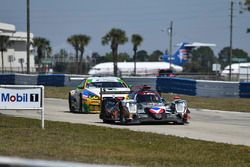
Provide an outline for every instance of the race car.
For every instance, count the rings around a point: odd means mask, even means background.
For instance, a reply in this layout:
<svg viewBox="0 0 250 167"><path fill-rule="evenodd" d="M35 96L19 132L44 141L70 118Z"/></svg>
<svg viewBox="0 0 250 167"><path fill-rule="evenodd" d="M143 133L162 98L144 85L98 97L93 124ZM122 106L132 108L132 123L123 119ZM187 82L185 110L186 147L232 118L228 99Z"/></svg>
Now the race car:
<svg viewBox="0 0 250 167"><path fill-rule="evenodd" d="M93 113L99 113L100 111L100 98L101 100L100 93L102 91L106 93L103 97L107 98L108 97L116 97L124 99L126 99L128 96L129 91L130 93L130 89L126 83L121 79L117 77L88 77L90 78L83 79L76 89L70 91L69 93L68 100L70 112L74 112Z"/></svg>
<svg viewBox="0 0 250 167"><path fill-rule="evenodd" d="M160 97L158 93L152 90L151 90L149 86L142 86L141 88L131 91L129 95L129 99L125 99L121 100L117 98L103 98L101 105L101 111L99 117L106 123L114 123L116 122L124 124L133 124L147 122L172 122L176 124L183 124L188 122L190 112L187 106L187 102L179 98L174 99L171 103L166 103L166 101Z"/></svg>

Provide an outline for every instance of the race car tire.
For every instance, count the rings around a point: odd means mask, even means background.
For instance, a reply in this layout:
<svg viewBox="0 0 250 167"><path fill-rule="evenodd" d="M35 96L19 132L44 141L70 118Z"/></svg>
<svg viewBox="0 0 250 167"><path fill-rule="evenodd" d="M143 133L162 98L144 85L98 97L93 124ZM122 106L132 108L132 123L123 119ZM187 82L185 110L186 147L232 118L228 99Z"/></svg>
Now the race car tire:
<svg viewBox="0 0 250 167"><path fill-rule="evenodd" d="M116 123L114 122L116 121L103 119L103 123L112 124Z"/></svg>
<svg viewBox="0 0 250 167"><path fill-rule="evenodd" d="M79 99L78 112L82 113L83 112L82 99L82 93L79 94Z"/></svg>
<svg viewBox="0 0 250 167"><path fill-rule="evenodd" d="M69 110L70 112L74 112L74 110L72 104L71 98L71 94L69 92L68 100L69 106Z"/></svg>
<svg viewBox="0 0 250 167"><path fill-rule="evenodd" d="M183 119L179 119L175 121L174 124L177 125L184 125L184 123Z"/></svg>
<svg viewBox="0 0 250 167"><path fill-rule="evenodd" d="M105 110L105 105L107 101L104 99L101 104L101 108L100 115L99 116L101 120L102 118L103 122L103 123L112 124L116 123L115 122L114 120L110 120L111 117L107 115L106 111Z"/></svg>
<svg viewBox="0 0 250 167"><path fill-rule="evenodd" d="M126 122L123 111L121 110L120 109L119 120L121 124L126 124Z"/></svg>
<svg viewBox="0 0 250 167"><path fill-rule="evenodd" d="M184 125L184 121L181 115L182 114L178 114L176 120L175 122L174 120L174 124L179 125Z"/></svg>

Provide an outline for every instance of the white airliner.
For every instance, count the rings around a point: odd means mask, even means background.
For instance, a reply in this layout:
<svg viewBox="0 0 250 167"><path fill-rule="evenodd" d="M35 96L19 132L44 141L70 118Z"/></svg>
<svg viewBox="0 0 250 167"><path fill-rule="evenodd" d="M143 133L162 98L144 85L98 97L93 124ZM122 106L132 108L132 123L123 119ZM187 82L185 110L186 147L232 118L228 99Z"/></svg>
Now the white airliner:
<svg viewBox="0 0 250 167"><path fill-rule="evenodd" d="M145 76L146 75L157 75L160 69L169 69L170 65L170 63L166 62L137 62L136 65L136 74ZM98 75L102 76L103 75L113 75L113 62L105 62L107 63L102 63L95 65L97 66L92 67L90 71L89 70L89 75L94 75L92 76ZM133 74L134 72L134 62L118 62L117 67L118 65L118 73L124 76L128 76ZM171 66L173 70L177 72L180 72L184 69L180 66L179 66L172 64Z"/></svg>
<svg viewBox="0 0 250 167"><path fill-rule="evenodd" d="M207 46L207 47L216 46L215 44L205 43L200 43L196 42L192 43L185 43L185 42L178 45L180 46L177 50L171 57L171 69L176 72L182 72L183 68L182 66L187 63L188 59L188 55L191 50L196 47ZM139 75L157 75L160 69L161 70L165 70L170 69L170 62L169 64L170 56L168 55L163 55L162 58L162 62L136 62L136 74ZM104 75L113 75L113 64L112 62L108 62L106 63L102 63L98 64L91 68L88 74L91 75L99 76ZM134 62L118 62L118 71L120 74L124 76L129 75L133 75L134 71Z"/></svg>

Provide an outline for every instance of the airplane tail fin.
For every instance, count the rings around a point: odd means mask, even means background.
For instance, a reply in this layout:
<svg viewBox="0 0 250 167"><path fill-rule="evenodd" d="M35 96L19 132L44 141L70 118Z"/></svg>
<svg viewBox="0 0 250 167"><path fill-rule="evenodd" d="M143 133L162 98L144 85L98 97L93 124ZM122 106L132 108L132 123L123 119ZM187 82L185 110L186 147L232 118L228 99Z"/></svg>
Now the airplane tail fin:
<svg viewBox="0 0 250 167"><path fill-rule="evenodd" d="M188 60L189 56L189 54L192 48L195 48L193 47L187 47L184 45L188 43L181 43L181 44L177 51L172 55L171 60L172 64L182 66L186 64ZM166 62L170 62L170 56L166 54L162 56L163 61Z"/></svg>
<svg viewBox="0 0 250 167"><path fill-rule="evenodd" d="M205 43L198 43L196 42L192 43L188 43L184 42L178 45L180 46L177 50L172 56L171 58L171 62L175 65L183 66L184 65L187 63L190 56L190 53L192 49L196 47L207 46L209 47L216 46L215 44ZM162 56L162 60L165 62L170 62L170 56L166 54Z"/></svg>

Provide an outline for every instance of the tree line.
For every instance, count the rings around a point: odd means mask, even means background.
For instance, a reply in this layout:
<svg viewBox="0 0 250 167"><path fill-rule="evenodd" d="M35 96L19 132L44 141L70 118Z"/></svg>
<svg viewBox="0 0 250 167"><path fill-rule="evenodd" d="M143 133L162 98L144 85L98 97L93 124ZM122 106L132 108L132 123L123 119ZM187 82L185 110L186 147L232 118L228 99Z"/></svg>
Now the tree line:
<svg viewBox="0 0 250 167"><path fill-rule="evenodd" d="M150 55L146 50L138 50L138 46L140 46L143 41L143 37L138 34L133 34L131 38L131 42L133 45L133 54L131 57L127 52L118 53L118 46L124 44L129 41L127 35L126 37L126 32L120 29L113 28L106 34L102 37L101 42L104 45L109 45L111 49L111 52L104 55L100 55L99 53L95 52L88 56L84 59L85 63L83 63L83 58L84 50L91 40L90 36L81 34L77 34L70 36L67 40L70 45L74 48L75 52L75 61L71 62L63 62L58 60L62 59L69 57L69 53L62 49L57 53L54 56L57 60L54 67L55 72L65 73L66 72L82 74L86 74L88 72L89 68L97 64L105 62L114 62L114 75L117 75L117 62L122 62L126 61L135 63L134 74L136 76L136 62L142 62L161 61L161 57L164 53L162 51L158 50L153 51ZM207 47L200 47L193 50L188 58L188 63L184 67L184 72L212 73L212 64L221 64L222 69L229 64L228 58L230 54L230 47L224 47L218 54L218 56L216 56L211 48ZM232 63L249 62L250 60L248 53L241 49L235 48L233 51ZM50 51L48 44L50 42L46 40L48 42L40 42L44 43L44 51ZM37 57L41 58L41 53L44 53L40 51L36 45L37 51ZM42 38L34 38L34 43L38 43L37 40L40 41ZM68 65L69 69L66 68Z"/></svg>
<svg viewBox="0 0 250 167"><path fill-rule="evenodd" d="M109 45L111 49L111 52L104 55L101 55L95 51L92 55L87 55L85 59L83 56L85 51L85 47L90 43L91 37L87 35L83 34L74 34L67 38L67 42L74 48L75 54L71 58L74 60L70 61L70 55L63 48L57 53L52 56L52 49L50 45L50 41L48 39L41 37L34 37L32 44L34 46L36 54L35 61L38 66L38 72L41 72L43 62L41 60L48 58L56 60L53 64L54 72L61 73L65 73L86 74L90 68L96 64L104 62L113 62L114 74L116 77L118 69L117 66L117 62L121 62L125 61L130 62L134 62L134 75L136 75L136 62L140 62L161 61L161 57L164 53L162 51L158 50L153 51L150 55L146 50L137 50L143 41L143 37L138 34L133 34L131 37L132 48L133 54L131 57L127 52L119 53L118 51L118 47L128 42L128 38L125 31L117 28L112 28L109 32L104 35L101 40L102 45ZM188 63L184 67L184 72L191 72L208 73L212 72L212 65L216 63L221 64L222 69L229 64L228 57L230 51L230 47L224 47L219 53L217 57L211 48L207 47L200 47L192 51L188 58ZM250 58L248 55L248 53L243 50L237 48L233 50L232 63L245 62L250 62ZM3 52L12 44L8 36L0 36L0 45L2 64L2 71L4 71L4 61ZM65 59L63 61L59 59Z"/></svg>
<svg viewBox="0 0 250 167"><path fill-rule="evenodd" d="M121 29L116 28L112 28L109 32L102 37L101 41L102 45L109 45L111 49L111 55L107 54L104 59L110 59L110 56L114 65L113 67L114 69L114 76L117 76L118 67L117 66L117 62L121 59L117 58L120 57L118 53L118 49L119 45L122 45L129 41L125 31ZM81 74L83 74L83 71L84 65L86 68L87 64L92 64L89 59L85 58L90 62L84 64L83 66L83 56L85 51L85 47L88 45L91 40L91 37L87 35L83 34L74 34L67 39L67 42L74 48L75 54L75 60L76 60L73 65L75 68L74 73ZM39 37L35 37L33 40L34 46L36 48L37 56L37 63L41 65L41 60L44 56L45 55L49 55L50 51L49 41L47 39ZM133 49L134 53L133 58L135 65L137 58L136 58L138 46L143 42L143 38L141 35L137 34L133 34L131 38L131 41L133 45ZM99 60L103 58L97 53L93 55L92 54L91 59L95 57L96 62L103 62ZM129 59L129 55L124 54L125 58L124 60ZM65 51L61 51L61 53L65 53ZM61 66L60 69L64 69ZM85 73L88 71L86 70L84 72ZM136 71L135 68L134 71Z"/></svg>

